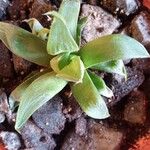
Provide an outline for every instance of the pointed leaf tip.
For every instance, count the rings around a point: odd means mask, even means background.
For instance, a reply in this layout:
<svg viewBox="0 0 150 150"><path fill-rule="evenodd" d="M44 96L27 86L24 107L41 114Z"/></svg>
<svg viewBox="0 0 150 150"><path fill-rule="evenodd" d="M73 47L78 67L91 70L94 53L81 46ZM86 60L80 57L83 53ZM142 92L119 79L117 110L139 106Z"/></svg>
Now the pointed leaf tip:
<svg viewBox="0 0 150 150"><path fill-rule="evenodd" d="M105 82L101 77L90 71L88 71L89 75L91 79L98 91L100 95L104 96L108 98L110 98L114 95L113 94L112 90L108 87L106 86Z"/></svg>
<svg viewBox="0 0 150 150"><path fill-rule="evenodd" d="M79 48L72 36L68 28L65 20L58 12L54 11L50 12L48 12L47 15L51 15L55 17L54 18L53 22L51 26L51 30L50 30L48 39L47 48L47 52L51 55L57 55L63 53L70 52L68 53L74 52L79 50Z"/></svg>
<svg viewBox="0 0 150 150"><path fill-rule="evenodd" d="M92 69L94 69L107 72L109 73L113 73L118 74L125 77L126 78L127 78L127 74L126 71L125 66L122 60L114 60L110 61L104 62L92 67Z"/></svg>
<svg viewBox="0 0 150 150"><path fill-rule="evenodd" d="M20 102L19 109L18 109L16 121L15 128L17 130L21 129L22 127L33 113L45 103L48 101L58 93L66 86L67 82L60 78L56 77L54 72L50 72L43 75L42 75L31 83L24 92L20 99Z"/></svg>
<svg viewBox="0 0 150 150"><path fill-rule="evenodd" d="M135 58L145 58L150 57L150 56L144 46L140 43L134 39L130 37L124 35L118 34L112 34L114 35L110 35L99 38L88 43L83 47L81 49L79 52L79 54L86 68L88 68L103 62L106 62L114 60L123 60Z"/></svg>
<svg viewBox="0 0 150 150"><path fill-rule="evenodd" d="M46 42L42 40L36 36L29 32L19 27L15 26L11 24L0 22L0 38L9 49L10 51L18 56L23 58L29 61L37 64L42 66L46 66L49 67L49 62L52 57L53 56L48 55L46 49Z"/></svg>
<svg viewBox="0 0 150 150"><path fill-rule="evenodd" d="M84 112L89 116L96 119L102 119L106 118L110 116L105 102L104 101L104 100L100 95L97 90L89 76L87 72L85 70L84 79L83 77L83 82L81 83L76 84L71 87L72 89L73 94L79 104Z"/></svg>
<svg viewBox="0 0 150 150"><path fill-rule="evenodd" d="M85 70L83 63L80 59L80 57L75 55L73 56L67 55L69 54L65 54L63 55L57 56L53 58L50 62L52 69L56 72L56 76L60 77L66 80L71 82L75 82L77 83L82 82L83 77L84 73L84 68Z"/></svg>

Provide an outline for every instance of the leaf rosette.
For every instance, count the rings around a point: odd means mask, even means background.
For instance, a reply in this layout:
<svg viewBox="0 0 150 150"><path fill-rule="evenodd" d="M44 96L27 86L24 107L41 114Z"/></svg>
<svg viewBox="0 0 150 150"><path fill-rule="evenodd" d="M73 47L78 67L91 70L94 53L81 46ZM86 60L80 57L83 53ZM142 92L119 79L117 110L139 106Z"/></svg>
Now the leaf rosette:
<svg viewBox="0 0 150 150"><path fill-rule="evenodd" d="M110 73L116 73L127 78L126 70L122 60L137 58L146 58L150 56L144 46L134 39L125 35L113 34L96 39L86 44L82 47L80 46L81 40L81 34L83 29L87 22L87 18L79 18L80 4L80 0L63 0L58 12L54 11L47 13L44 15L53 16L53 20L50 29L44 28L36 19L32 18L28 20L25 20L29 25L33 33L31 33L21 28L4 22L0 22L0 38L11 52L25 59L43 67L47 67L47 71L41 72L31 73L26 80L13 91L12 92L9 99L12 109L16 107L15 102L19 103L15 127L17 131L22 128L25 123L35 111L45 103L51 99L57 94L69 83L73 95L85 113L92 118L101 119L109 117L109 112L103 97L111 98L114 95L110 88L106 85L104 80L93 72L92 69L103 71Z"/></svg>

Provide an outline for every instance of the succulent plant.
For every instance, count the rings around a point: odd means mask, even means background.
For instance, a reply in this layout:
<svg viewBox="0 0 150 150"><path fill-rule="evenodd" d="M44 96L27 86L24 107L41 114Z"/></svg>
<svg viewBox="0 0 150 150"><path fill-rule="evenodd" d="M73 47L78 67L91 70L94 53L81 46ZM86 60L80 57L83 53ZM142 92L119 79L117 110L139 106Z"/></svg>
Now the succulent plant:
<svg viewBox="0 0 150 150"><path fill-rule="evenodd" d="M68 84L70 85L73 95L85 113L92 118L101 119L109 117L109 112L103 97L113 97L113 92L107 86L102 78L91 71L92 69L99 70L111 73L116 73L122 75L126 78L126 72L123 60L134 58L143 58L150 57L144 46L134 39L125 35L113 34L96 39L88 43L81 47L81 33L86 23L87 18L79 18L80 4L80 0L63 0L58 12L54 11L46 13L47 16L53 16L53 20L50 29L44 28L36 19L32 18L26 21L32 29L32 33L29 32L21 28L8 23L0 22L0 38L11 52L27 60L44 67L48 68L42 72L31 73L26 80L13 91L10 95L10 104L14 101L19 103L15 128L19 131L25 123L35 111L45 103L51 99L58 93Z"/></svg>

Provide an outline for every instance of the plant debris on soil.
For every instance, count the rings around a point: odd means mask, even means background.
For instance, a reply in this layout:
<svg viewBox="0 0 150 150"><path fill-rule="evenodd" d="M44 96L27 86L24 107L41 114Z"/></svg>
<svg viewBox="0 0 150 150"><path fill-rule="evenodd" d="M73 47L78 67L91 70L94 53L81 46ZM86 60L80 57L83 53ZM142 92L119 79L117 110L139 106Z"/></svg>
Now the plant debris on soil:
<svg viewBox="0 0 150 150"><path fill-rule="evenodd" d="M16 114L11 112L8 101L8 97L11 91L21 83L28 74L34 70L40 70L40 67L12 54L0 41L0 150L23 150L27 149L40 150L119 150L150 150L150 94L150 59L134 59L125 61L128 77L126 82L120 75L99 72L98 74L103 76L107 84L114 91L114 97L105 101L110 109L111 116L107 119L103 120L96 120L89 117L83 112L70 91L68 86L51 100L44 105L34 113L30 119L23 128L20 133L17 133L14 128ZM119 33L128 35L134 38L143 44L149 53L150 51L150 0L83 0L81 9L80 16L88 16L88 21L82 33L82 45L96 38L114 33ZM29 31L28 25L22 21L22 20L34 17L40 21L46 28L50 23L45 16L41 15L51 10L57 10L62 0L0 0L0 20L15 24Z"/></svg>

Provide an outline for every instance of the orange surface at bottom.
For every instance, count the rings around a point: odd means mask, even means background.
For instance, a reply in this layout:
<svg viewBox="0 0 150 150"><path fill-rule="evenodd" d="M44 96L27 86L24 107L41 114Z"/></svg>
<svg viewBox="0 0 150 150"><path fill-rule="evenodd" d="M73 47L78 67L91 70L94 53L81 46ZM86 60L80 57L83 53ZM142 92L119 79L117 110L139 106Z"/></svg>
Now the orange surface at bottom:
<svg viewBox="0 0 150 150"><path fill-rule="evenodd" d="M150 135L147 135L147 136L140 138L135 144L134 146L133 144L133 148L128 149L131 150L150 150Z"/></svg>
<svg viewBox="0 0 150 150"><path fill-rule="evenodd" d="M143 0L143 5L148 8L150 9L150 0Z"/></svg>

